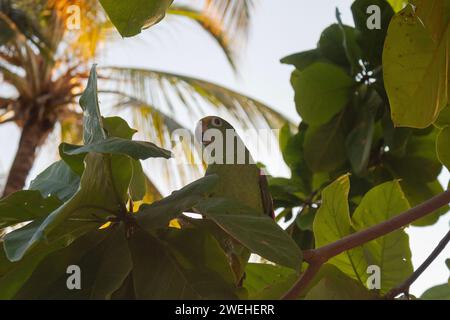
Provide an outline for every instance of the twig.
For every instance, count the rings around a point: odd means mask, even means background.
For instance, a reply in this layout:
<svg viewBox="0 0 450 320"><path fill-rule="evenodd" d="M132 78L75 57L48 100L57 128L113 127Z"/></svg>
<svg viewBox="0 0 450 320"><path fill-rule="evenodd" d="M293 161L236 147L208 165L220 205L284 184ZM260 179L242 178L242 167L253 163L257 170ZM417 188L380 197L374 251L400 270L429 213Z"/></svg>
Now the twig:
<svg viewBox="0 0 450 320"><path fill-rule="evenodd" d="M385 235L391 232L406 226L415 221L429 214L447 204L450 203L450 189L440 194L415 207L410 209L395 217L366 229L347 236L339 240L316 249L309 250L304 252L304 260L309 263L308 269L297 281L293 286L281 299L296 299L303 291L312 279L311 273L315 274L319 270L321 266L331 258L345 251L352 249L370 241ZM311 268L314 272L307 272ZM308 278L304 277L308 273Z"/></svg>
<svg viewBox="0 0 450 320"><path fill-rule="evenodd" d="M394 298L402 293L408 294L410 286L414 283L417 279L429 266L443 250L450 241L450 231L449 231L423 263L419 267L414 273L398 286L390 290L385 296L385 298L390 299Z"/></svg>

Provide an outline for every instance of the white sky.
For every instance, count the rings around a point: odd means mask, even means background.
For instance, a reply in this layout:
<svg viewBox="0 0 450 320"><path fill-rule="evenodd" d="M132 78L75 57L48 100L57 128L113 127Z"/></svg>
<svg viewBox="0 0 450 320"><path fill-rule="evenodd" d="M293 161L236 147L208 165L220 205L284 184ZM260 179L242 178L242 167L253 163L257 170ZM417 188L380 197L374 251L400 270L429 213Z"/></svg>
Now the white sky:
<svg viewBox="0 0 450 320"><path fill-rule="evenodd" d="M350 10L351 0L260 0L255 13L251 33L246 50L241 57L239 68L239 78L234 75L220 51L210 39L195 26L175 19L168 19L137 37L117 42L107 48L97 61L100 66L115 65L157 69L190 75L223 85L261 100L295 121L299 121L293 101L293 93L289 80L292 67L280 64L279 60L286 55L315 47L322 30L330 24L335 22L335 7L339 5L344 23L353 24ZM435 226L423 228L408 228L413 255L413 264L416 269L447 231L449 226L450 214L446 214ZM447 248L415 283L411 289L411 293L418 295L431 286L446 282L449 274L444 262L450 255L450 248ZM0 172L10 166L18 141L18 130L12 124L0 127ZM56 140L50 147L44 149L33 172L37 173L54 160ZM448 175L443 175L441 180L445 185L448 181Z"/></svg>

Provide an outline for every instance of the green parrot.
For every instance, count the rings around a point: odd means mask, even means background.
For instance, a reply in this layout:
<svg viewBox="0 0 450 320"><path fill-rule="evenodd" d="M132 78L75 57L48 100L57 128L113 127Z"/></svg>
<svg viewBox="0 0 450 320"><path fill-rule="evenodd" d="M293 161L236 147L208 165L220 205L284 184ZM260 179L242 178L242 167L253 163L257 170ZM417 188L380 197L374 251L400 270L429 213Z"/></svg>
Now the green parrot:
<svg viewBox="0 0 450 320"><path fill-rule="evenodd" d="M254 209L261 214L274 218L273 202L269 190L267 179L262 170L254 162L248 150L241 139L237 134L235 130L228 122L221 118L216 116L209 116L200 120L195 130L195 137L202 146L204 158L208 165L205 175L215 174L219 176L218 183L212 192L212 196L222 197L234 200L247 206ZM244 276L244 270L251 254L249 250L227 236L223 236L221 240L222 247L224 248L228 256L230 264L236 275L238 284L242 284Z"/></svg>

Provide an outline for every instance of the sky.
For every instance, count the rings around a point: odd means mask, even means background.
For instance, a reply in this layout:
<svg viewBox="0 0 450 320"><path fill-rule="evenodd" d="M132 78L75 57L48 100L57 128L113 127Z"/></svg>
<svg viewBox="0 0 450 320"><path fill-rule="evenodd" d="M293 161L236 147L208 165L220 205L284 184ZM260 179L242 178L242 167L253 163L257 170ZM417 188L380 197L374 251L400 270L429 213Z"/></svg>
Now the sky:
<svg viewBox="0 0 450 320"><path fill-rule="evenodd" d="M115 42L104 49L96 62L101 66L114 65L157 69L189 75L217 83L257 99L269 105L296 123L300 120L295 110L293 99L294 94L289 81L292 68L279 62L281 58L290 54L315 47L322 30L335 21L335 7L339 6L344 24L353 24L350 9L352 1L346 0L259 0L253 18L250 35L245 49L240 56L239 75L233 73L221 51L209 37L193 24L175 19L167 19L136 37ZM417 268L448 230L450 217L449 213L439 220L434 226L422 228L408 228L413 256L413 265ZM419 295L431 286L446 282L449 274L444 262L450 255L450 248L448 247L413 285L411 289L412 294ZM18 140L18 130L12 125L0 127L0 171L9 168ZM49 146L43 149L32 174L39 172L56 157L55 147L57 143L55 137L51 137ZM285 169L277 163L269 163L269 166L278 166L271 171L286 175ZM448 183L448 174L442 174L441 183Z"/></svg>

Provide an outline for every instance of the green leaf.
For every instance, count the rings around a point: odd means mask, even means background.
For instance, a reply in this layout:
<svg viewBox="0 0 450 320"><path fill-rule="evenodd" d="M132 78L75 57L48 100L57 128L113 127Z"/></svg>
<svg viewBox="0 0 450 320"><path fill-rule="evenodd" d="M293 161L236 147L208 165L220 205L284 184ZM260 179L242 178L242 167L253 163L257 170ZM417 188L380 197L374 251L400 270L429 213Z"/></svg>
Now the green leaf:
<svg viewBox="0 0 450 320"><path fill-rule="evenodd" d="M67 201L75 194L79 187L80 177L63 161L57 161L51 165L37 176L33 181L32 179L29 189L32 190L39 190L43 196L48 196L52 195L57 197L63 201Z"/></svg>
<svg viewBox="0 0 450 320"><path fill-rule="evenodd" d="M293 54L281 59L281 63L295 66L295 68L301 71L302 71L307 67L315 62L322 61L325 59L321 57L320 53L317 49L313 49L311 50L305 51L298 53Z"/></svg>
<svg viewBox="0 0 450 320"><path fill-rule="evenodd" d="M347 68L356 61L349 61L348 50L354 52L356 56L359 56L359 49L356 44L356 35L355 30L353 27L342 25L342 27L338 24L333 24L328 27L322 32L318 45L318 49L322 56L334 63L343 67Z"/></svg>
<svg viewBox="0 0 450 320"><path fill-rule="evenodd" d="M295 243L276 222L267 216L259 215L252 209L235 202L222 198L210 198L199 203L194 207L197 211L213 221L232 237L253 252L273 262L293 269L298 271L301 265L302 259L301 251Z"/></svg>
<svg viewBox="0 0 450 320"><path fill-rule="evenodd" d="M364 53L365 60L370 63L372 67L375 67L381 65L381 60L384 42L390 21L394 14L394 12L392 8L386 0L355 0L352 5L351 8L355 25L359 32L357 40ZM380 10L380 29L369 29L367 23L370 16L375 14L372 12L367 14L367 11L370 6L377 6Z"/></svg>
<svg viewBox="0 0 450 320"><path fill-rule="evenodd" d="M46 247L45 258L40 260L41 261L30 277L25 280L26 281L14 297L14 299L57 299L78 298L81 296L85 299L89 298L92 285L96 273L95 271L99 264L103 251L100 244L111 234L105 231L94 230L79 237L69 245L55 243L50 246L54 249L50 252ZM81 290L68 290L66 282L68 277L67 270L69 265L76 265L80 267L81 271ZM31 255L14 264L22 264L32 259L35 255Z"/></svg>
<svg viewBox="0 0 450 320"><path fill-rule="evenodd" d="M137 220L139 225L148 232L153 232L158 229L167 227L170 221L178 216L185 211L191 210L198 202L208 197L213 188L218 182L218 175L209 175L191 183L179 190L174 192L169 196L161 200L155 202L149 205L145 204L141 206L137 214Z"/></svg>
<svg viewBox="0 0 450 320"><path fill-rule="evenodd" d="M80 176L83 174L84 168L84 159L86 155L87 154L72 155L68 155L67 152L69 152L78 148L79 146L69 144L65 143L61 143L59 146L59 154L61 158L76 174Z"/></svg>
<svg viewBox="0 0 450 320"><path fill-rule="evenodd" d="M87 229L93 228L101 226L105 221L113 215L122 212L124 207L123 199L129 184L121 186L119 189L116 177L120 176L120 182L126 176L131 180L131 166L124 166L116 167L117 172L113 172L111 168L115 167L109 157L98 154L90 154L86 156L86 168L81 179L79 191L67 202L53 212L44 219L40 220L36 220L31 224L23 228L14 231L6 235L4 243L5 250L10 261L18 261L29 251L40 243L47 242L52 240L52 233L58 234L58 227L69 218L73 221L85 221L83 227ZM68 230L69 234L73 230Z"/></svg>
<svg viewBox="0 0 450 320"><path fill-rule="evenodd" d="M293 285L299 276L291 269L275 265L265 264L249 263L245 270L244 288L247 289L249 299L254 300L279 300Z"/></svg>
<svg viewBox="0 0 450 320"><path fill-rule="evenodd" d="M376 239L367 243L363 247L368 265L377 265L380 269L381 275L381 292L385 293L403 281L414 271L411 259L411 252L409 246L409 237L403 229L399 229L384 236ZM352 219L357 230L363 230L392 218L402 213L411 207L402 191L398 181L393 181L379 185L370 190L363 198L353 215Z"/></svg>
<svg viewBox="0 0 450 320"><path fill-rule="evenodd" d="M130 0L126 2L113 0L100 0L101 4L107 13L111 21L123 37L130 37L140 33L143 28L147 28L152 26L160 21L164 18L166 11L174 0Z"/></svg>
<svg viewBox="0 0 450 320"><path fill-rule="evenodd" d="M353 226L350 217L348 198L350 187L349 175L344 175L328 186L322 192L322 203L316 214L313 224L313 228L315 239L316 247L320 247L333 242L339 240L353 232ZM366 277L366 263L361 246L360 247L344 252L330 259L329 263L334 265L349 276L363 284Z"/></svg>
<svg viewBox="0 0 450 320"><path fill-rule="evenodd" d="M422 294L420 298L426 300L450 300L450 284L448 283L443 283L445 284L438 285L431 288L427 290Z"/></svg>
<svg viewBox="0 0 450 320"><path fill-rule="evenodd" d="M334 119L330 122L324 125L316 127L309 127L306 132L304 144L304 152L305 160L309 168L314 172L329 172L340 167L346 162L345 141L341 126L341 117L339 117Z"/></svg>
<svg viewBox="0 0 450 320"><path fill-rule="evenodd" d="M132 273L134 286L137 299L156 299L160 300L169 299L200 299L201 295L183 273L182 270L171 255L169 250L159 240L139 229L138 228L129 241L129 246L133 263L133 269Z"/></svg>
<svg viewBox="0 0 450 320"><path fill-rule="evenodd" d="M14 263L9 262L5 256L3 256L3 250L1 250L0 257L1 264L4 265L7 270L3 270L0 275L0 300L12 299L22 287L26 281L30 278L36 268L50 251L54 250L56 248L50 248L46 251L42 252L38 252L37 254L27 257L21 261Z"/></svg>
<svg viewBox="0 0 450 320"><path fill-rule="evenodd" d="M83 126L84 130L83 135L84 144L88 144L97 142L101 141L107 137L103 129L102 120L99 107L97 88L97 80L96 65L94 64L91 69L87 85L81 97L79 102L84 112L83 117Z"/></svg>
<svg viewBox="0 0 450 320"><path fill-rule="evenodd" d="M92 287L91 298L94 299L110 299L112 294L119 289L132 269L132 262L124 227L122 223L108 239L106 247L104 252Z"/></svg>
<svg viewBox="0 0 450 320"><path fill-rule="evenodd" d="M228 257L217 240L213 237L209 231L201 228L195 228L177 229L171 228L164 236L163 240L169 245L168 249L188 279L202 296L217 299L236 299L235 293L237 289L235 282L235 276L231 267L228 261Z"/></svg>
<svg viewBox="0 0 450 320"><path fill-rule="evenodd" d="M423 21L423 17L419 16L420 12L430 8L434 5L436 1L422 1L416 12L412 5L407 5L402 11L395 15L390 23L383 53L383 68L385 85L391 108L391 116L396 126L406 126L418 128L426 128L436 120L440 112L448 103L448 85L449 79L448 70L448 42L450 38L449 24L445 23L439 26L443 29L432 32L428 29L426 24L428 20ZM439 20L444 12L437 10L431 13L435 16L425 18ZM436 38L435 35L438 31L442 36Z"/></svg>
<svg viewBox="0 0 450 320"><path fill-rule="evenodd" d="M364 172L367 168L369 162L372 146L372 142L374 131L375 121L374 116L371 111L366 109L361 110L361 114L358 119L356 125L346 138L346 151L354 172L358 175Z"/></svg>
<svg viewBox="0 0 450 320"><path fill-rule="evenodd" d="M22 190L12 194L0 200L0 229L12 225L19 223L33 220L39 218L44 217L59 207L62 203L60 200L53 196L45 198L44 199L39 191Z"/></svg>
<svg viewBox="0 0 450 320"><path fill-rule="evenodd" d="M103 129L105 130L108 137L116 137L131 140L133 136L137 131L137 130L131 128L125 120L119 117L105 117L107 118L103 118Z"/></svg>
<svg viewBox="0 0 450 320"><path fill-rule="evenodd" d="M439 134L438 135L436 142L437 154L439 159L441 163L447 167L449 170L450 168L450 126L446 126L448 127L443 128Z"/></svg>
<svg viewBox="0 0 450 320"><path fill-rule="evenodd" d="M329 120L346 106L351 96L353 81L340 67L328 63L318 62L309 66L302 71L294 71L291 78L291 82L295 92L295 101L298 113L306 123L313 125L319 125L327 123Z"/></svg>
<svg viewBox="0 0 450 320"><path fill-rule="evenodd" d="M337 269L329 269L320 280L306 295L305 300L372 300L377 298L376 294L372 293L368 290L360 283L349 277Z"/></svg>
<svg viewBox="0 0 450 320"><path fill-rule="evenodd" d="M115 137L110 137L94 143L80 146L65 144L64 145L63 149L66 155L72 156L85 154L90 152L103 153L127 155L136 160L144 160L153 157L162 157L167 159L171 157L171 152L161 148L152 143L144 141L131 141L126 139Z"/></svg>

